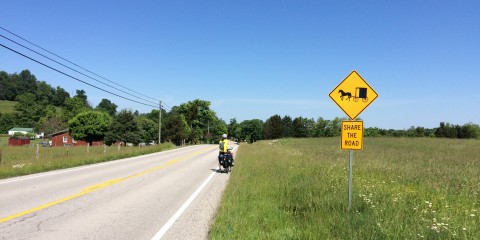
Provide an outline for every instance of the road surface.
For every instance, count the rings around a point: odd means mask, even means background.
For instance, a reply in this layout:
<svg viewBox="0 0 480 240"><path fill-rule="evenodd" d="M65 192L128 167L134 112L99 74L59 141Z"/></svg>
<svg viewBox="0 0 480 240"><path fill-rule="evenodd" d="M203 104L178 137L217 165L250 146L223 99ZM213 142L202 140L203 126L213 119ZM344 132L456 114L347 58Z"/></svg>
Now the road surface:
<svg viewBox="0 0 480 240"><path fill-rule="evenodd" d="M0 182L0 239L160 239L206 239L209 225L218 205L222 193L229 178L228 174L216 172L218 150L216 145L199 145L110 162L2 180Z"/></svg>

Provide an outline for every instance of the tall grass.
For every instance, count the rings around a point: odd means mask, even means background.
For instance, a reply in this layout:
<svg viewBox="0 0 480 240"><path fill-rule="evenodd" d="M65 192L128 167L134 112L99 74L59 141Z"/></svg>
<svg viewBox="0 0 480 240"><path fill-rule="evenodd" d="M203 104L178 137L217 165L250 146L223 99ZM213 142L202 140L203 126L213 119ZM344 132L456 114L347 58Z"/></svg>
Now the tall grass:
<svg viewBox="0 0 480 240"><path fill-rule="evenodd" d="M164 144L144 147L124 147L118 148L117 146L105 147L88 147L84 146L68 147L39 147L37 152L37 148L32 146L16 147L0 147L0 179L10 177L24 175L41 172L78 166L102 162L129 157L157 152L174 148L175 146L169 143Z"/></svg>
<svg viewBox="0 0 480 240"><path fill-rule="evenodd" d="M324 138L322 139L285 139L274 141L264 141L249 145L245 144L241 146L236 159L236 166L232 174L214 223L208 236L212 239L477 239L480 235L480 197L480 149L478 140L469 140L418 138L365 138L364 143L364 150L354 152L352 209L348 211L348 151L340 150L339 138Z"/></svg>

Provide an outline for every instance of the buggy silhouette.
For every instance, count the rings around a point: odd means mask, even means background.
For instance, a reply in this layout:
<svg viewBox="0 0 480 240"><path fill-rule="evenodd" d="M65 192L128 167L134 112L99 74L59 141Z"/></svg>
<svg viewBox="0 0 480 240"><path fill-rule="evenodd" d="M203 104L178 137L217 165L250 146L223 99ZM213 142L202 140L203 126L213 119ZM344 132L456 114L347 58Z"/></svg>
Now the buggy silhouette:
<svg viewBox="0 0 480 240"><path fill-rule="evenodd" d="M361 88L357 87L355 93L354 97L353 95L353 99L356 103L359 99L362 99L363 102L368 102L367 92L367 88Z"/></svg>

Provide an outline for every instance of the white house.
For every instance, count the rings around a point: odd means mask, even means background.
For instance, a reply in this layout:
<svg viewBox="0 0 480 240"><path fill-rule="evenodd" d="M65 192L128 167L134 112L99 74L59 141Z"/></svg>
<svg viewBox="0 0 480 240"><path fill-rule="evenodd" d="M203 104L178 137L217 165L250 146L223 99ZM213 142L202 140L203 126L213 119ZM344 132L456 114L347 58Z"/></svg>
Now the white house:
<svg viewBox="0 0 480 240"><path fill-rule="evenodd" d="M17 132L19 132L25 135L25 134L30 133L34 133L34 129L32 128L13 128L8 131L8 135L12 136Z"/></svg>
<svg viewBox="0 0 480 240"><path fill-rule="evenodd" d="M35 135L36 139L43 139L44 137L44 132L40 132L42 133L36 133L36 137Z"/></svg>

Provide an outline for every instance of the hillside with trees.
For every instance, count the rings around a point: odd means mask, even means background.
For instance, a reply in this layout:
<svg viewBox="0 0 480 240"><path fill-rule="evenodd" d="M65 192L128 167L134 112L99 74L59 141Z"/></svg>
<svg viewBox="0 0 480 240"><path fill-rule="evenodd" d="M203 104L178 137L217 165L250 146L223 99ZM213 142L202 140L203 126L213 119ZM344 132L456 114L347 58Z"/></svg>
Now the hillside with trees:
<svg viewBox="0 0 480 240"><path fill-rule="evenodd" d="M47 135L67 129L74 138L90 142L102 139L108 144L119 142L128 142L136 144L143 142L158 142L159 122L159 109L154 109L149 113L141 114L130 109L117 110L117 105L108 99L104 99L95 107L90 105L86 92L81 89L76 90L76 94L72 96L60 86L53 87L44 81L39 81L27 69L19 73L9 74L0 70L0 101L9 101L7 105L14 101L13 110L0 111L0 132L5 133L13 127L30 127ZM197 99L174 107L168 112L162 109L161 138L162 142L168 141L180 145L184 143L204 143L217 141L222 133L227 133L232 138L243 141L252 142L264 139L328 137L340 136L341 118L327 120L320 117L316 120L311 118L274 115L268 118L265 122L259 119L246 120L239 123L234 117L228 124L223 120L210 108L211 102ZM480 138L480 129L479 125L472 123L457 125L441 122L438 128L428 129L421 127L412 127L406 130L370 128L365 129L364 134L368 137L434 137L457 138Z"/></svg>

